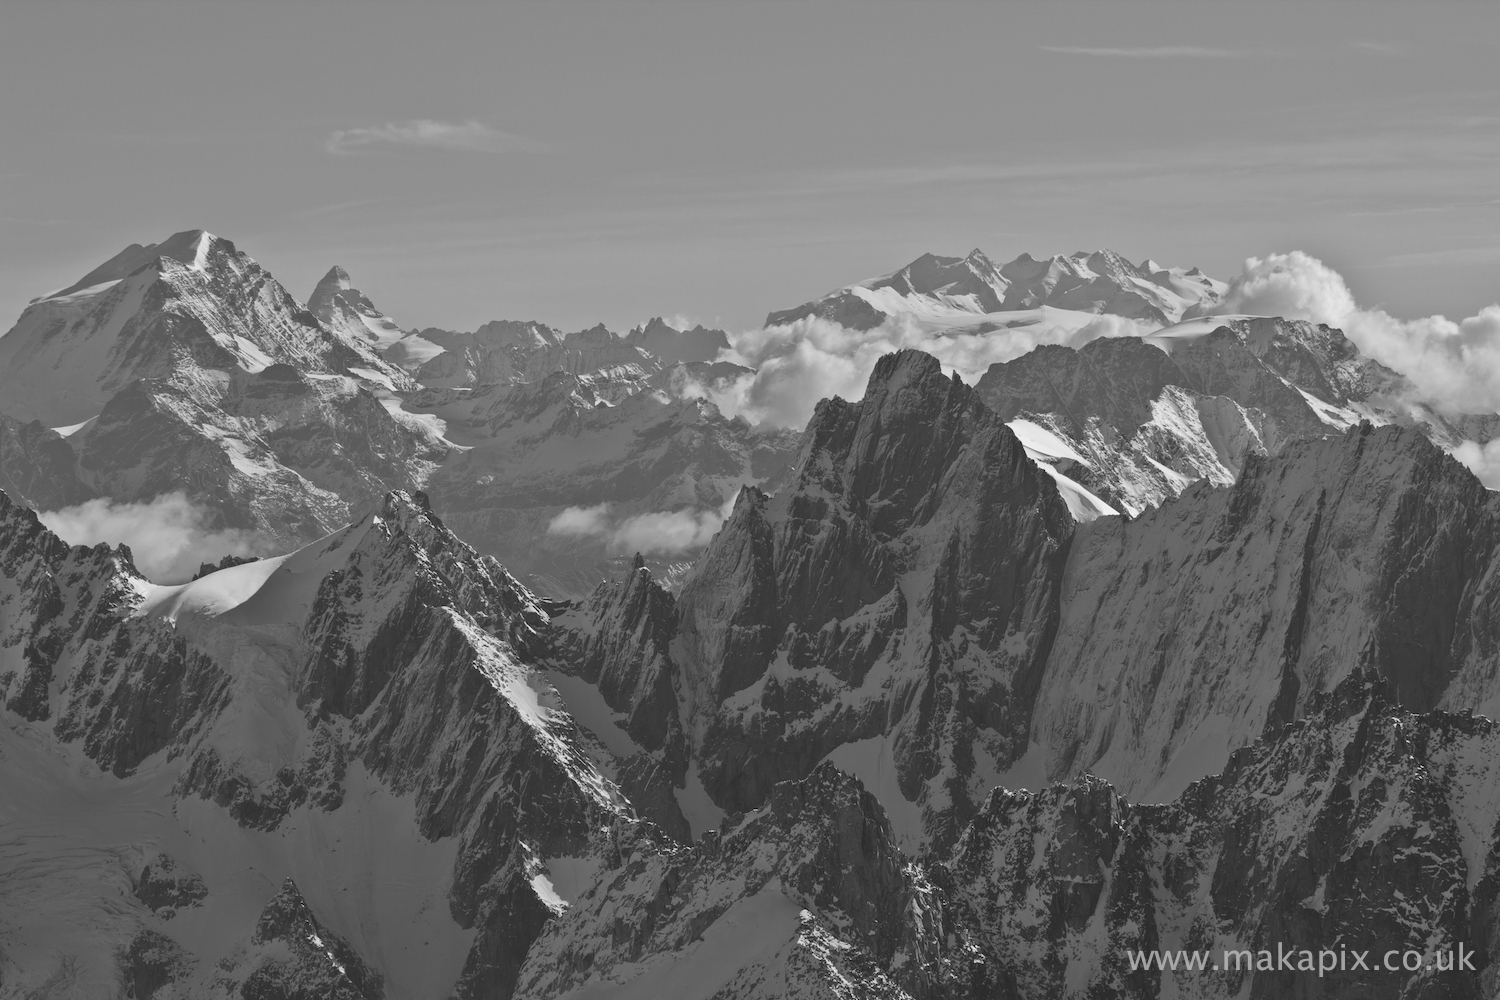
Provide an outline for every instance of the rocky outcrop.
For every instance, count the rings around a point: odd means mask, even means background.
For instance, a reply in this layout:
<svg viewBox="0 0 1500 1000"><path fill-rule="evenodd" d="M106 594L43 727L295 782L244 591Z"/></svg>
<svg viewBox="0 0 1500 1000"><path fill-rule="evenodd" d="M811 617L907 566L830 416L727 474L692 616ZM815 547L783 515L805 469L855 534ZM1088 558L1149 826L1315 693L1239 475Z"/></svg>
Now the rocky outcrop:
<svg viewBox="0 0 1500 1000"><path fill-rule="evenodd" d="M179 866L169 855L159 854L145 865L135 885L134 894L146 906L159 915L199 906L209 893L200 875Z"/></svg>
<svg viewBox="0 0 1500 1000"><path fill-rule="evenodd" d="M386 995L379 975L369 970L348 943L322 925L313 914L295 883L289 877L262 911L246 949L234 964L218 969L213 986L224 995L269 1000L381 1000Z"/></svg>
<svg viewBox="0 0 1500 1000"><path fill-rule="evenodd" d="M152 1000L157 997L166 997L174 994L173 985L190 977L195 969L191 958L175 940L159 932L143 928L118 955L120 974L125 996L131 1000Z"/></svg>

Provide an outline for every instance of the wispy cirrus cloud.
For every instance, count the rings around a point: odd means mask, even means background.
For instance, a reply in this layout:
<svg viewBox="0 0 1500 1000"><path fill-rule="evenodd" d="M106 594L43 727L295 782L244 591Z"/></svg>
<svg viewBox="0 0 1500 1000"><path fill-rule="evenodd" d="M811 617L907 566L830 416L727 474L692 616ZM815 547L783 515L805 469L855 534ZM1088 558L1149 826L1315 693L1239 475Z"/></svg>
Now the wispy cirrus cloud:
<svg viewBox="0 0 1500 1000"><path fill-rule="evenodd" d="M1185 46L1129 47L1043 46L1038 46L1045 51L1061 54L1123 58L1153 59L1194 58L1236 58L1252 55L1246 51L1207 47Z"/></svg>
<svg viewBox="0 0 1500 1000"><path fill-rule="evenodd" d="M1378 55L1402 55L1405 51L1403 46L1393 43L1371 40L1355 40L1349 42L1349 46L1359 50Z"/></svg>
<svg viewBox="0 0 1500 1000"><path fill-rule="evenodd" d="M365 147L384 145L419 147L478 152L545 152L551 148L547 143L524 136L500 131L473 119L458 123L429 119L415 119L402 122L390 122L383 125L336 130L325 139L324 147L331 154L348 154Z"/></svg>

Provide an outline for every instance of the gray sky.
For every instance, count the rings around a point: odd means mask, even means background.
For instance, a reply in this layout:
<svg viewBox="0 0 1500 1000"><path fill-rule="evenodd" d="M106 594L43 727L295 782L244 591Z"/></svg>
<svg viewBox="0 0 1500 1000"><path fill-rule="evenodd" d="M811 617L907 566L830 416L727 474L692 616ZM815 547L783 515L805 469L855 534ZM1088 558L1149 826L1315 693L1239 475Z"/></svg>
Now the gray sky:
<svg viewBox="0 0 1500 1000"><path fill-rule="evenodd" d="M1393 314L1466 316L1500 297L1500 3L1117 3L1076 4L592 3L517 4L4 3L0 19L0 330L36 295L70 282L124 246L200 226L233 240L301 296L336 262L400 324L471 328L489 318L534 318L573 330L600 320L619 330L656 313L740 329L842 284L896 268L923 251L961 255L976 245L997 258L1105 247L1230 278L1246 256L1303 248L1344 273L1362 305L1384 304Z"/></svg>

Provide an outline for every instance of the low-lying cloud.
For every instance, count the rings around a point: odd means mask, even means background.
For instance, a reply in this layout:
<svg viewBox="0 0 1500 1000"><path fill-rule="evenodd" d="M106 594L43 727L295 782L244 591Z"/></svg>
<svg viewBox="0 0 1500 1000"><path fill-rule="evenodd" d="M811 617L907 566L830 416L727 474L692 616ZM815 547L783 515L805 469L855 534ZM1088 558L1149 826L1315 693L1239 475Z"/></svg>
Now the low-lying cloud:
<svg viewBox="0 0 1500 1000"><path fill-rule="evenodd" d="M428 119L416 119L408 121L333 131L324 142L325 150L335 154L351 153L360 148L375 145L387 145L484 152L542 152L550 148L547 144L524 136L503 132L472 119L459 123Z"/></svg>
<svg viewBox="0 0 1500 1000"><path fill-rule="evenodd" d="M1096 316L1081 326L1040 324L982 333L941 330L898 314L872 330L854 330L821 318L807 317L786 325L749 331L732 337L732 350L722 358L755 370L724 386L704 386L694 393L712 400L724 414L778 427L804 427L820 398L837 395L850 400L861 398L876 361L885 354L911 347L936 356L948 370L973 383L994 363L1012 360L1043 344L1062 344L1077 347L1099 337L1149 334L1155 327L1114 315Z"/></svg>
<svg viewBox="0 0 1500 1000"><path fill-rule="evenodd" d="M722 525L732 507L732 500L718 511L694 510L687 509L670 512L656 512L636 515L616 520L610 514L611 505L606 503L591 507L568 507L555 516L547 527L548 534L565 537L599 537L605 540L606 550L613 554L641 553L670 555L694 551L705 547Z"/></svg>
<svg viewBox="0 0 1500 1000"><path fill-rule="evenodd" d="M164 585L189 581L204 562L218 563L225 555L258 556L273 554L273 548L257 534L239 529L211 529L209 513L180 492L172 492L141 503L117 503L108 499L98 499L53 511L38 513L39 520L62 539L73 545L124 544L130 548L137 569L150 581Z"/></svg>
<svg viewBox="0 0 1500 1000"><path fill-rule="evenodd" d="M1450 453L1455 459L1470 469L1488 489L1500 489L1500 438L1481 445L1473 441L1464 441Z"/></svg>

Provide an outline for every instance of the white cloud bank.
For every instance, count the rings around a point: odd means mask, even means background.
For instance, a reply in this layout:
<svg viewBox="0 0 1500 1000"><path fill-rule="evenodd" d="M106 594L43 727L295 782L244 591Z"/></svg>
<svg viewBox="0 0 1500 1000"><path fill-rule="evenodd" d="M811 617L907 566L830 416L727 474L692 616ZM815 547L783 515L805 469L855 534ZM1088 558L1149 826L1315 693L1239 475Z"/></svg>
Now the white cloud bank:
<svg viewBox="0 0 1500 1000"><path fill-rule="evenodd" d="M474 119L459 123L427 119L414 120L333 131L324 142L325 150L335 154L351 153L362 147L374 145L389 145L485 152L543 152L550 148L547 144L527 137L496 130Z"/></svg>
<svg viewBox="0 0 1500 1000"><path fill-rule="evenodd" d="M1231 282L1218 312L1250 313L1308 320L1341 328L1363 353L1410 378L1423 400L1449 413L1486 413L1500 411L1500 304L1486 306L1476 315L1457 321L1438 315L1412 320L1397 319L1380 309L1360 309L1342 276L1317 259L1300 251L1246 259L1243 273Z"/></svg>
<svg viewBox="0 0 1500 1000"><path fill-rule="evenodd" d="M270 546L255 533L239 530L216 530L208 528L208 512L177 491L141 503L116 503L107 499L96 499L74 506L37 514L42 523L67 542L75 545L128 544L137 568L148 579L161 585L189 581L204 562L218 563L225 555L254 556L271 554Z"/></svg>
<svg viewBox="0 0 1500 1000"><path fill-rule="evenodd" d="M1379 309L1360 309L1342 276L1319 260L1300 251L1247 259L1242 274L1231 282L1219 311L1226 314L1248 313L1304 319L1340 328L1367 355L1410 378L1420 399L1446 413L1500 413L1500 303L1487 306L1473 316L1455 321L1440 315L1411 320L1398 319ZM1466 442L1452 453L1489 487L1500 487L1500 444Z"/></svg>
<svg viewBox="0 0 1500 1000"><path fill-rule="evenodd" d="M549 535L568 537L599 537L605 539L607 552L618 554L679 554L703 548L719 529L732 508L732 499L718 511L686 510L635 515L616 522L610 515L610 503L589 507L568 507L553 518L546 529Z"/></svg>
<svg viewBox="0 0 1500 1000"><path fill-rule="evenodd" d="M946 368L972 383L992 364L1012 360L1045 343L1077 348L1099 337L1147 335L1156 327L1115 316L1095 316L1081 324L1059 312L1030 326L980 333L956 333L906 315L893 315L876 328L860 332L813 316L789 324L730 335L732 349L720 358L756 369L734 381L687 385L687 394L712 400L725 414L780 427L803 427L820 399L835 395L858 400L880 355L913 347L936 356ZM1410 378L1420 399L1445 412L1500 413L1500 304L1488 306L1474 316L1454 321L1440 315L1405 321L1378 309L1361 309L1341 275L1304 251L1248 258L1241 274L1232 280L1217 313L1272 315L1324 323L1342 329L1364 353ZM1484 477L1487 484L1500 485L1500 447L1482 449L1477 444L1457 455Z"/></svg>
<svg viewBox="0 0 1500 1000"><path fill-rule="evenodd" d="M688 393L711 400L726 414L779 427L804 427L819 400L833 395L859 400L877 360L885 354L909 348L927 351L971 384L994 363L1012 360L1045 343L1077 347L1099 337L1149 334L1156 327L1113 315L1092 317L1083 324L1038 325L980 333L960 333L939 329L904 316L892 316L879 326L866 331L852 330L822 318L808 317L787 325L755 330L731 336L732 350L722 358L756 370L724 387L689 386Z"/></svg>

